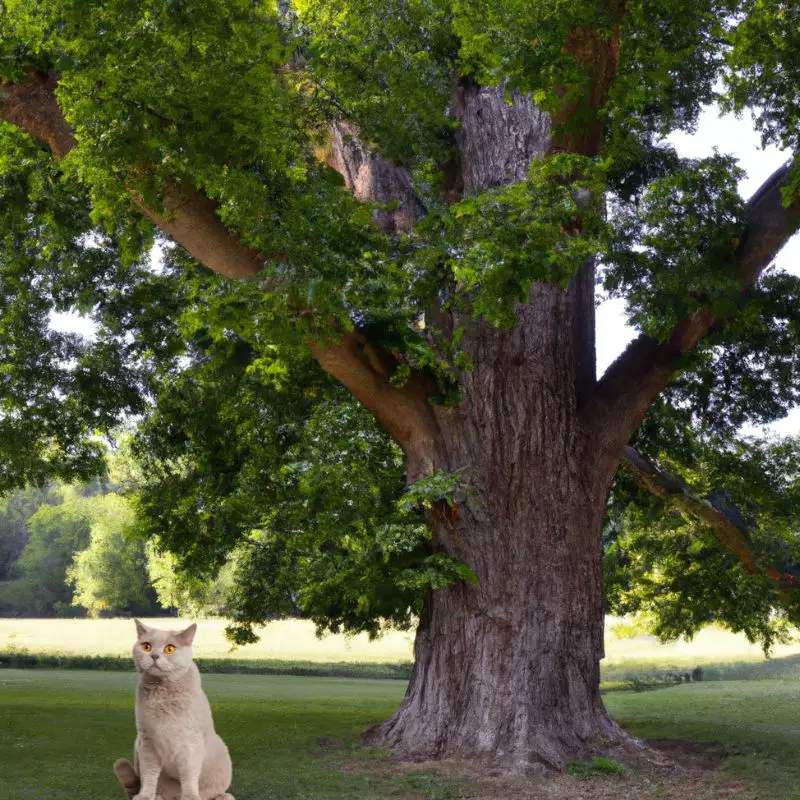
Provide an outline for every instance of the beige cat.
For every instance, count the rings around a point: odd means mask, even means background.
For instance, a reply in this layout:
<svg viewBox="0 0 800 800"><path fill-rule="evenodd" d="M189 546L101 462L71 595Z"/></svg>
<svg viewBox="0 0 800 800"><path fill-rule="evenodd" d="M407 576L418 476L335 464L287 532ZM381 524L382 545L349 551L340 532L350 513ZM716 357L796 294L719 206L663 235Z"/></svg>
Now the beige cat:
<svg viewBox="0 0 800 800"><path fill-rule="evenodd" d="M214 729L210 706L201 685L200 673L192 660L192 646L197 624L178 632L150 628L135 620L138 637L132 651L139 677L136 698L136 719L135 766L125 759L116 761L114 770L128 797L134 800L235 800L226 791L231 781L232 767L227 747Z"/></svg>

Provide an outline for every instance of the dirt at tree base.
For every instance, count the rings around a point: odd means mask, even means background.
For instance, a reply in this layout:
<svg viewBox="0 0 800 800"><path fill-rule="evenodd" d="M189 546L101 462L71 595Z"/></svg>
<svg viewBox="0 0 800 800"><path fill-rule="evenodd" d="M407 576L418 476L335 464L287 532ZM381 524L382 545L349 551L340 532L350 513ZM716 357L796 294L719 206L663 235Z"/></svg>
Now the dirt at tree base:
<svg viewBox="0 0 800 800"><path fill-rule="evenodd" d="M470 800L642 800L649 798L664 800L722 800L727 797L742 800L755 800L759 795L744 782L731 779L720 769L726 756L720 745L675 739L649 740L642 749L611 748L602 755L626 767L627 771L624 775L591 772L583 777L534 769L527 775L510 775L506 772L454 760L432 762L404 763L387 759L370 765L366 771L377 771L387 778L392 774L415 772L450 776L460 780L458 794L444 796ZM408 794L402 800L424 800L428 795ZM365 764L354 768L359 772L364 770Z"/></svg>

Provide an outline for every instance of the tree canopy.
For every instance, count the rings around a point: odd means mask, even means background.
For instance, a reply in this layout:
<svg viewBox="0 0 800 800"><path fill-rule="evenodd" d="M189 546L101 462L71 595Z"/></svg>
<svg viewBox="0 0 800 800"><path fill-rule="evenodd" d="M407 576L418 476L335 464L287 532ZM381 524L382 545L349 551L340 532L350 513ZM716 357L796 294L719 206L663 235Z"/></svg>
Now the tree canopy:
<svg viewBox="0 0 800 800"><path fill-rule="evenodd" d="M715 619L770 646L787 621L798 622L798 442L743 439L740 426L778 420L800 397L800 280L769 265L800 224L800 172L791 160L746 201L736 189L741 170L724 148L702 159L683 159L663 137L692 129L706 104L750 113L763 138L797 152L800 75L800 8L780 0L565 0L547 2L434 0L253 2L249 0L5 0L0 21L0 234L0 489L98 472L102 437L124 417L140 419L132 449L142 469L135 505L144 528L194 576L210 577L230 558L236 575L227 607L239 642L268 614L305 613L323 629L378 632L384 623L409 626L422 613L423 598L448 585L479 585L480 573L439 530L455 530L487 500L487 485L475 487L480 447L451 433L474 411L515 423L511 400L522 395L551 427L573 417L580 430L551 458L616 464L628 442L636 451L613 481L603 536L609 601L615 610L652 612L663 636L686 634ZM569 327L569 397L537 365L556 364L555 346L536 353L532 334L505 373L486 378L521 319L546 307L550 328ZM594 375L594 290L623 299L639 335L603 376ZM54 332L47 324L52 309L84 313L98 326L92 340ZM489 411L482 389L506 380L505 407ZM605 503L610 479L597 479L596 502ZM581 313L558 318L564 297ZM592 432L589 451L572 444Z"/></svg>

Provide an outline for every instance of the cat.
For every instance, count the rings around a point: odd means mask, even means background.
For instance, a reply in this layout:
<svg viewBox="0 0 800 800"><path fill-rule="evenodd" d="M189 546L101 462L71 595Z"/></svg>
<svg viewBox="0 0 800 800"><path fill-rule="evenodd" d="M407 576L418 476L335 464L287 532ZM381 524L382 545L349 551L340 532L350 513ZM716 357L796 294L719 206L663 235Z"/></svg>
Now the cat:
<svg viewBox="0 0 800 800"><path fill-rule="evenodd" d="M231 759L225 743L215 732L209 703L202 689L199 670L192 660L192 647L197 625L193 624L179 632L154 629L136 620L137 640L133 647L133 656L139 676L136 697L136 734L134 766L125 758L114 763L114 771L130 800L235 800L227 791L232 777Z"/></svg>

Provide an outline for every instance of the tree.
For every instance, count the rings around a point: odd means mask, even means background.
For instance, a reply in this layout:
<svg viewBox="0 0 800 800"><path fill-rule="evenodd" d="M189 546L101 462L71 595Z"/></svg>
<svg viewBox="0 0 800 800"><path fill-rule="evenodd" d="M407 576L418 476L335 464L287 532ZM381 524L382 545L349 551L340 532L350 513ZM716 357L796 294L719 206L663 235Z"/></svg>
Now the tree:
<svg viewBox="0 0 800 800"><path fill-rule="evenodd" d="M12 575L12 566L20 555L27 541L26 523L41 505L53 501L53 494L57 495L55 500L60 501L60 495L54 487L39 488L29 487L10 494L0 502L0 581L9 579Z"/></svg>
<svg viewBox="0 0 800 800"><path fill-rule="evenodd" d="M177 492L151 516L174 522L187 566L204 567L246 539L262 565L294 563L302 585L305 566L333 566L333 586L370 534L343 515L330 523L331 547L312 536L308 552L267 511L247 512L282 487L304 487L299 451L321 455L300 428L337 394L335 378L368 410L401 451L409 502L426 512L430 533L388 537L386 581L413 563L424 580L413 675L401 709L371 737L411 758L455 756L552 764L625 736L605 713L598 691L603 642L603 534L607 503L619 460L629 439L648 456L690 465L690 441L735 450L734 430L743 421L773 420L797 399L798 281L765 270L799 224L797 172L788 166L776 172L746 204L736 190L737 168L729 156L684 161L660 139L671 130L689 130L718 90L730 109L754 108L762 136L797 151L800 68L797 7L777 0L491 2L320 0L273 4L248 0L15 1L2 16L3 120L2 149L18 154L1 165L7 184L20 187L4 220L4 303L42 328L42 307L75 304L101 321L97 343L40 378L23 352L8 372L28 377L7 401L12 409L46 408L48 422L65 413L81 443L94 407L100 427L158 393L149 441L163 457L153 461ZM623 297L641 334L601 378L594 373L596 281ZM791 574L764 565L775 552L759 539L742 562L778 606L798 618ZM399 616L417 600L377 603L341 592L329 615L336 621ZM144 219L175 244L162 273L147 268ZM393 532L414 528L385 492L374 505ZM295 448L294 474L249 471L275 462L283 445ZM58 380L76 384L65 409ZM308 498L325 497L324 463L320 487L310 486ZM354 618L343 614L341 602L357 605Z"/></svg>
<svg viewBox="0 0 800 800"><path fill-rule="evenodd" d="M149 584L144 540L136 537L134 512L124 499L113 493L92 500L90 536L88 547L75 553L66 571L66 583L73 588L72 606L82 606L94 618L104 612L116 613L125 609L140 613L156 610Z"/></svg>
<svg viewBox="0 0 800 800"><path fill-rule="evenodd" d="M160 549L156 540L151 540L147 547L147 575L161 607L175 610L180 616L194 618L212 616L218 617L224 615L227 605L227 598L232 589L233 579L233 563L226 564L213 581L195 577L192 573L181 568L179 560L172 552Z"/></svg>
<svg viewBox="0 0 800 800"><path fill-rule="evenodd" d="M26 613L37 616L68 615L73 596L72 589L66 584L66 574L73 555L88 546L90 535L90 513L85 501L73 496L58 506L43 505L27 520L28 540L15 566L21 573L18 590L15 594L17 602Z"/></svg>

